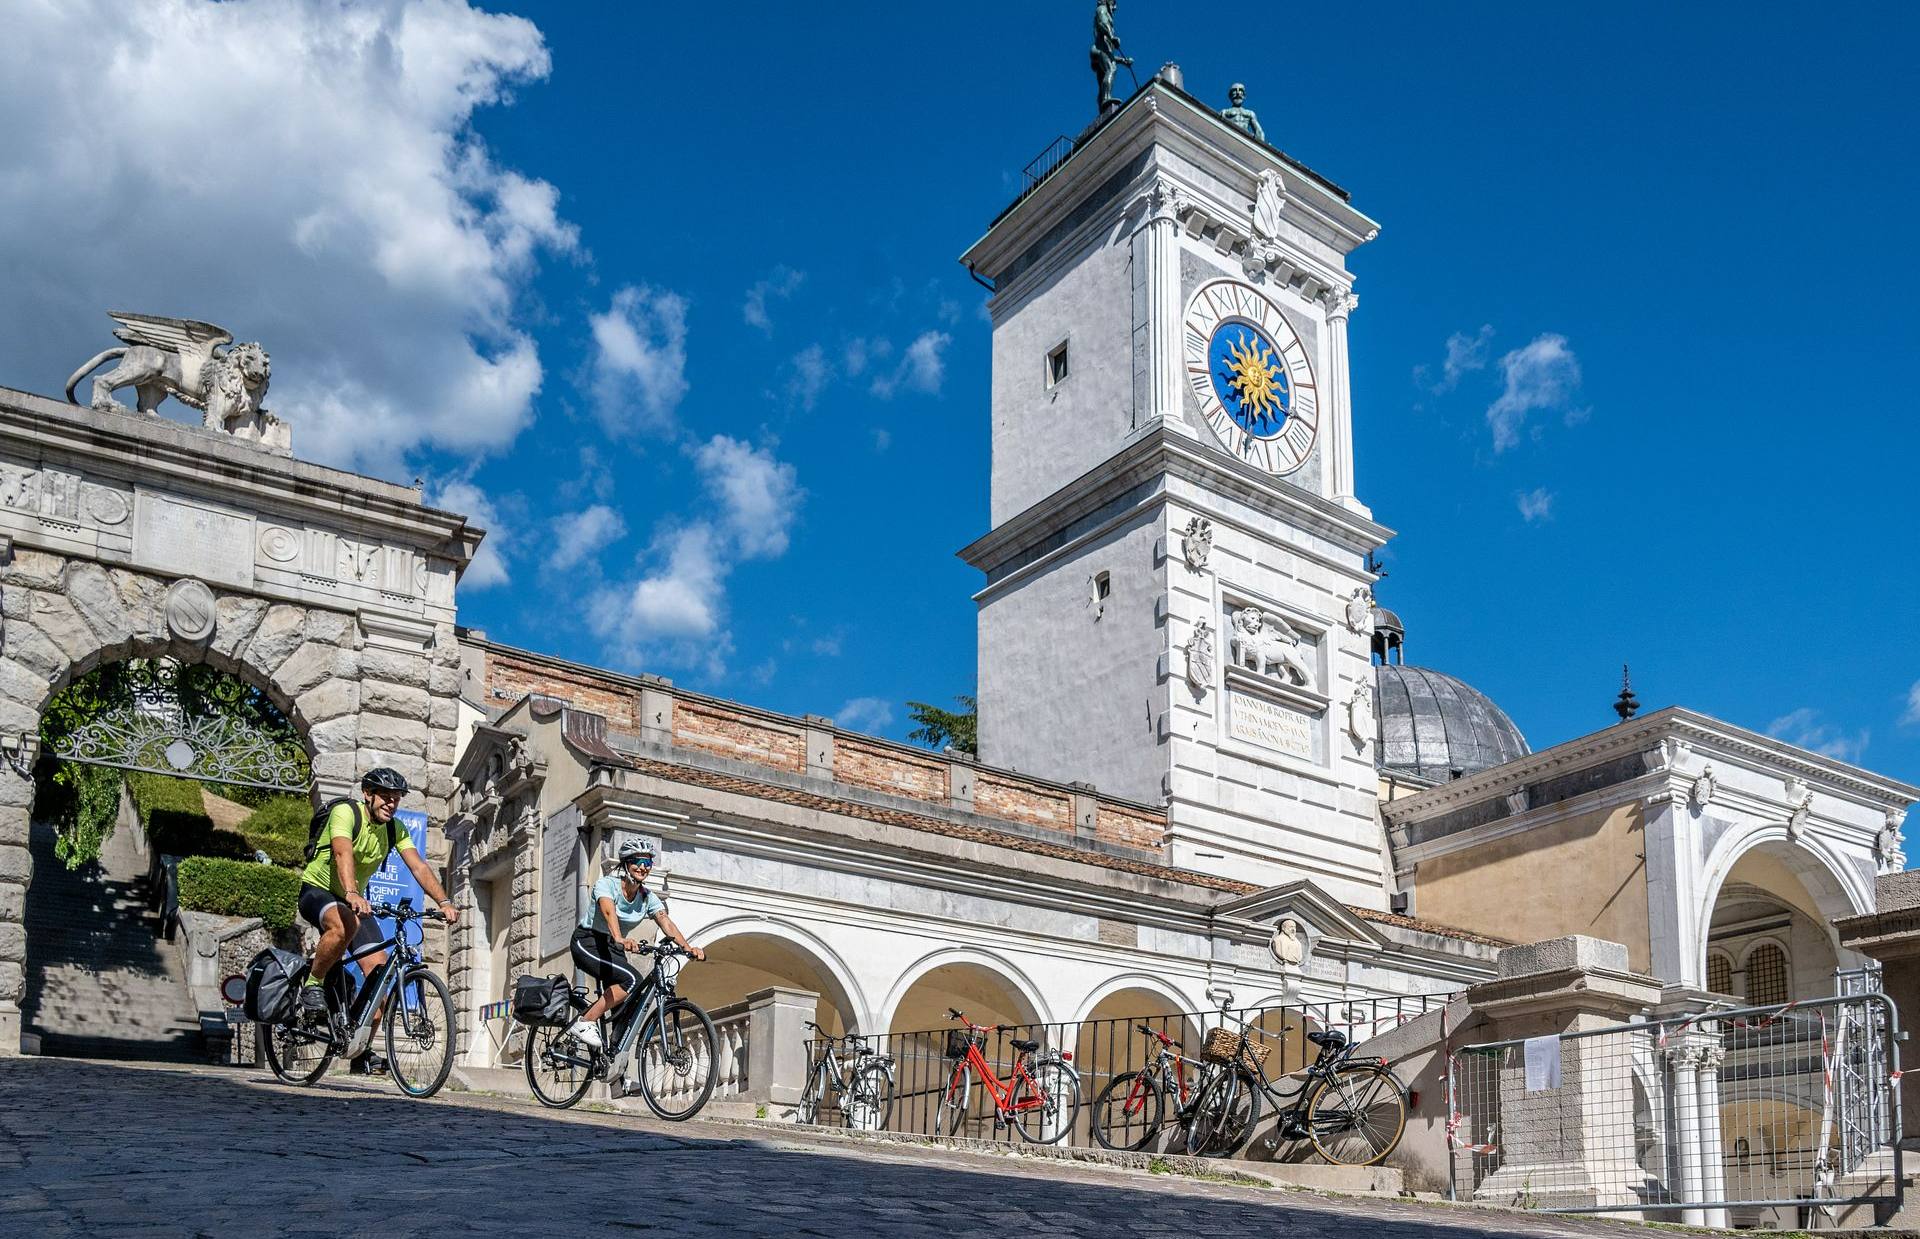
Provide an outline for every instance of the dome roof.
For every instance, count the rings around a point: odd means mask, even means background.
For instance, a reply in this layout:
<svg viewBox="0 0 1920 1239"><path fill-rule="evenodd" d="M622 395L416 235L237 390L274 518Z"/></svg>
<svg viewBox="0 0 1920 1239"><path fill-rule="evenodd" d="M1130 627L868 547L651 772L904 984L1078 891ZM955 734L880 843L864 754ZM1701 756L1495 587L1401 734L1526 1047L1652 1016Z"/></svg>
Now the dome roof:
<svg viewBox="0 0 1920 1239"><path fill-rule="evenodd" d="M1378 738L1376 765L1384 772L1410 775L1427 780L1446 781L1460 774L1471 774L1531 753L1529 746L1509 717L1485 695L1454 677L1424 668L1385 663L1375 665Z"/></svg>

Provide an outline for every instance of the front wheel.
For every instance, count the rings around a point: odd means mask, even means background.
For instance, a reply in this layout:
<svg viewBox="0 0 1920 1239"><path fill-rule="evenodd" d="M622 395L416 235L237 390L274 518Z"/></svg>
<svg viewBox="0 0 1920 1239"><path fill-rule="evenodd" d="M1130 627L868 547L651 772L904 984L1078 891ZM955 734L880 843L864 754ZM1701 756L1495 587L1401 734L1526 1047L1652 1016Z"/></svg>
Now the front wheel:
<svg viewBox="0 0 1920 1239"><path fill-rule="evenodd" d="M1010 1104L1016 1127L1027 1141L1039 1144L1052 1144L1061 1141L1073 1128L1081 1105L1079 1076L1061 1061L1047 1061L1034 1066L1017 1080L1012 1091Z"/></svg>
<svg viewBox="0 0 1920 1239"><path fill-rule="evenodd" d="M801 1124L812 1125L817 1123L822 1099L828 1087L828 1069L823 1061L810 1074L808 1082L796 1108L796 1121Z"/></svg>
<svg viewBox="0 0 1920 1239"><path fill-rule="evenodd" d="M1158 1133L1164 1108L1164 1099L1159 1081L1148 1072L1128 1072L1114 1077L1093 1102L1090 1133L1101 1147L1117 1151L1137 1151L1146 1147Z"/></svg>
<svg viewBox="0 0 1920 1239"><path fill-rule="evenodd" d="M842 1121L848 1129L863 1131L881 1131L887 1129L893 1098L893 1083L885 1067L878 1063L871 1063L856 1070L849 1084L848 1092L841 1100Z"/></svg>
<svg viewBox="0 0 1920 1239"><path fill-rule="evenodd" d="M971 1078L968 1061L963 1059L956 1063L951 1077L941 1099L939 1111L936 1117L936 1134L957 1135L966 1119L970 1092Z"/></svg>
<svg viewBox="0 0 1920 1239"><path fill-rule="evenodd" d="M385 1023L386 1046L391 1076L402 1092L413 1098L433 1097L444 1085L451 1071L455 1037L454 1010L448 990L439 977L427 969L410 971L389 999Z"/></svg>
<svg viewBox="0 0 1920 1239"><path fill-rule="evenodd" d="M529 1028L524 1064L530 1089L541 1104L551 1108L568 1108L575 1104L586 1092L593 1079L593 1051L568 1035L564 1026L543 1025Z"/></svg>
<svg viewBox="0 0 1920 1239"><path fill-rule="evenodd" d="M688 1000L675 999L665 1003L640 1036L640 1089L647 1104L660 1118L677 1122L691 1117L705 1105L715 1088L718 1039L713 1023L704 1010Z"/></svg>
<svg viewBox="0 0 1920 1239"><path fill-rule="evenodd" d="M1196 1099L1187 1127L1187 1150L1189 1155L1216 1158L1229 1156L1243 1144L1258 1121L1262 1091L1257 1080L1243 1068L1232 1072L1223 1072L1210 1082Z"/></svg>
<svg viewBox="0 0 1920 1239"><path fill-rule="evenodd" d="M1306 1115L1309 1137L1314 1147L1329 1163L1360 1166L1379 1164L1392 1152L1403 1134L1406 1116L1406 1091L1389 1069L1377 1063L1347 1063L1337 1067L1311 1099Z"/></svg>

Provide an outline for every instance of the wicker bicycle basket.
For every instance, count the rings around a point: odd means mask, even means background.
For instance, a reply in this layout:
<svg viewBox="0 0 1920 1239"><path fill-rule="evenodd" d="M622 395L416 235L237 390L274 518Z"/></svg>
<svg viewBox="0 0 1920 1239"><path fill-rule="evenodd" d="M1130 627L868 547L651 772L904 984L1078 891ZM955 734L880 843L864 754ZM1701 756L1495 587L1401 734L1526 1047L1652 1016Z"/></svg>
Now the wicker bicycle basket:
<svg viewBox="0 0 1920 1239"><path fill-rule="evenodd" d="M984 1044L984 1039L957 1029L948 1030L944 1057L957 1059L966 1057L970 1046Z"/></svg>
<svg viewBox="0 0 1920 1239"><path fill-rule="evenodd" d="M1210 1060L1221 1063L1244 1061L1257 1068L1263 1066L1271 1051L1271 1046L1263 1042L1252 1042L1243 1034L1237 1034L1216 1026L1208 1032L1203 1047L1203 1055Z"/></svg>

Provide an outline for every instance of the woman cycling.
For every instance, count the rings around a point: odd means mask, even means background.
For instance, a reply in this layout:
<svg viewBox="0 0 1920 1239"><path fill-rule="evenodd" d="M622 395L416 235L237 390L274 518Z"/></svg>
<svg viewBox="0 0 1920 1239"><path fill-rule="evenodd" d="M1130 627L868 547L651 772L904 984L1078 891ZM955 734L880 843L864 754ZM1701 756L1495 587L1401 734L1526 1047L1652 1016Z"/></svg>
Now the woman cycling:
<svg viewBox="0 0 1920 1239"><path fill-rule="evenodd" d="M665 934L697 961L706 958L703 950L692 946L666 913L664 902L644 885L656 859L650 844L629 839L619 847L617 871L600 878L593 887L591 904L571 942L571 956L580 969L598 979L603 993L568 1030L568 1035L593 1048L605 1048L595 1022L609 1010L617 1007L640 982L640 975L628 961L625 952L640 949L643 944L631 936L643 920L651 917Z"/></svg>

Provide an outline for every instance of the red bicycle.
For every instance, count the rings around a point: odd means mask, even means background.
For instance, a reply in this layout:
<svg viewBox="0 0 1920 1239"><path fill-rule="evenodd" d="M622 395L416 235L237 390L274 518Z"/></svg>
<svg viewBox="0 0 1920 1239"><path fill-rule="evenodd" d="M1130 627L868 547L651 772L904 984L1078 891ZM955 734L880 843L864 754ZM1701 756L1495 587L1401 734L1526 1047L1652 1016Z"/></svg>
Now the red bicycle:
<svg viewBox="0 0 1920 1239"><path fill-rule="evenodd" d="M1165 1033L1140 1022L1135 1029L1156 1042L1154 1060L1141 1070L1116 1075L1093 1102L1092 1138L1104 1148L1122 1151L1142 1150L1156 1138L1168 1116L1184 1123L1206 1077L1189 1086L1187 1061L1179 1044Z"/></svg>
<svg viewBox="0 0 1920 1239"><path fill-rule="evenodd" d="M949 1009L948 1018L964 1024L966 1032L950 1031L945 1056L955 1060L953 1072L940 1104L941 1125L948 1134L957 1134L967 1117L972 1078L977 1075L993 1105L995 1125L1011 1124L1029 1143L1056 1144L1072 1130L1081 1105L1081 1080L1070 1061L1070 1052L1042 1050L1038 1041L1009 1038L1009 1043L1018 1054L1008 1078L1001 1080L982 1052L988 1034L1010 1031L1006 1025L981 1026L971 1023L959 1010Z"/></svg>

